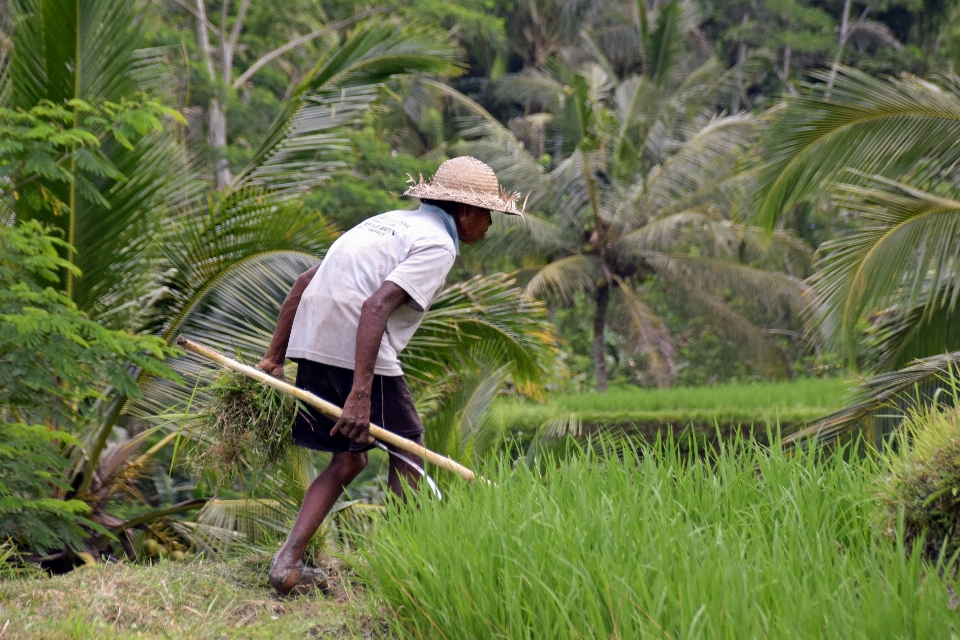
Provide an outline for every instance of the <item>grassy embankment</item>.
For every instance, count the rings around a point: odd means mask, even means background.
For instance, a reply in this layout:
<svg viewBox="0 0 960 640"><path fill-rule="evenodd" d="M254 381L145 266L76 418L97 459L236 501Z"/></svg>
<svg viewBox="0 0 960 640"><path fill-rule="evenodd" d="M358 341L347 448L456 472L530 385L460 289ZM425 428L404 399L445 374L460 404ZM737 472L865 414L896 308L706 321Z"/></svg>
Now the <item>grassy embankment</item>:
<svg viewBox="0 0 960 640"><path fill-rule="evenodd" d="M806 453L789 458L751 443L707 460L671 452L606 460L573 459L542 477L522 466L489 474L496 484L449 490L443 503L429 500L383 526L371 537L372 553L365 570L383 603L392 610L393 632L402 637L461 638L734 638L823 639L955 638L960 621L952 591L933 568L910 555L877 528L878 508L870 487L878 476L877 463L834 456L818 462Z"/></svg>
<svg viewBox="0 0 960 640"><path fill-rule="evenodd" d="M783 435L789 434L810 422L839 408L849 384L847 380L836 378L823 379L800 379L788 382L724 385L645 390L633 387L611 389L607 394L589 393L554 395L544 404L513 398L499 400L492 409L491 418L521 443L527 443L539 426L555 416L576 413L589 431L599 427L641 435L652 441L657 433L663 434L671 428L675 435L694 433L702 440L712 440L718 432L725 436L752 432L765 442L767 427L779 428Z"/></svg>
<svg viewBox="0 0 960 640"><path fill-rule="evenodd" d="M368 614L365 600L352 590L336 589L329 598L317 593L295 598L278 598L266 584L267 559L222 562L204 561L198 556L187 556L192 559L182 563L164 561L141 565L126 563L85 567L61 576L0 581L0 638L63 640L131 638L197 638L296 639L315 637L342 639L381 637L384 622Z"/></svg>

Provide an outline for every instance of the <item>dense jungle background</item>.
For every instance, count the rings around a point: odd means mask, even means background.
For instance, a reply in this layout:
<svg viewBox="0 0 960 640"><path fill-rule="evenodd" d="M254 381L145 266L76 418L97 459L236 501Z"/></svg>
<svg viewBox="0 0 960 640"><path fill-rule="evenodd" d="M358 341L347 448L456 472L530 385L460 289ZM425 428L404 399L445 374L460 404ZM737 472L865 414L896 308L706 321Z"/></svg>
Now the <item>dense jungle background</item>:
<svg viewBox="0 0 960 640"><path fill-rule="evenodd" d="M779 534L744 516L753 500L776 501L781 480L839 541L837 563L857 552L856 580L832 565L849 618L833 629L840 638L881 613L940 607L943 617L883 619L885 632L956 628L949 592L917 587L936 573L951 590L954 483L956 366L960 359L960 199L957 195L960 127L960 5L952 0L593 0L337 1L299 0L0 0L0 579L0 614L43 637L37 619L56 617L63 634L133 633L139 623L155 632L217 634L221 621L188 617L196 627L170 626L136 599L137 623L96 604L96 620L50 611L44 586L16 595L20 581L118 562L162 565L164 584L183 581L172 562L194 562L198 578L183 588L218 593L225 579L255 601L265 565L328 456L288 446L294 404L175 347L180 334L253 365L265 352L281 302L297 276L319 262L340 233L381 212L418 206L400 194L448 158L469 154L487 162L526 208L523 221L496 215L486 241L463 249L444 290L401 359L433 450L492 473L528 511L505 508L495 495L451 499L448 515L431 503L363 552L387 508L381 481L386 462L378 454L312 543L311 558L343 578L338 597L355 620L336 633L425 637L468 621L477 638L507 627L553 635L558 612L459 597L419 576L420 601L408 592L397 544L415 545L423 517L447 537L484 531L491 549L503 531L482 529L490 511L521 528L538 506L523 499L542 490L589 514L583 495L630 497L637 478L681 486L670 505L707 504L709 475L740 487L744 469L768 468L770 479L716 507L706 527L739 526L744 545ZM670 609L655 609L652 577L641 566L627 590L646 605L628 615L591 610L585 627L603 635L656 628L753 629L749 610L725 617L720 591L682 597L684 577ZM859 584L869 581L918 589L909 606L880 588L862 611ZM237 628L279 614L274 604L221 611ZM589 477L594 464L611 464L609 485L587 485L578 498L560 478ZM649 546L697 535L665 512ZM503 548L518 565L546 567L549 547ZM704 548L664 559L693 571L713 562ZM927 462L919 495L895 484L917 472L911 450ZM811 451L811 441L845 452L826 462L782 451ZM815 590L802 592L806 628L820 624ZM758 576L803 566L757 556ZM825 551L799 533L789 542L798 558ZM477 572L477 589L496 594L501 574ZM447 568L466 585L474 570L449 557ZM741 596L779 604L758 582ZM291 605L306 629L315 604ZM454 478L433 470L445 491L463 489ZM177 612L209 607L175 596ZM826 477L825 497L803 482ZM545 589L565 579L552 572L539 578ZM762 630L786 638L773 615ZM630 515L661 508L643 498ZM895 483L877 494L871 477ZM79 611L112 596L71 604ZM377 631L384 610L397 615ZM354 583L373 600L356 599Z"/></svg>

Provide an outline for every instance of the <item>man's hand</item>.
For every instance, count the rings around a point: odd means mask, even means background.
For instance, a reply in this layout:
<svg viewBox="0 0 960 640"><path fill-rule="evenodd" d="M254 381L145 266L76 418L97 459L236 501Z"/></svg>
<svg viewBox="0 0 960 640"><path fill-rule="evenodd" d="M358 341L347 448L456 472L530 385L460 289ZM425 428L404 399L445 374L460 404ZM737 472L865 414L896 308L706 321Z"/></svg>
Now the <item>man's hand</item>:
<svg viewBox="0 0 960 640"><path fill-rule="evenodd" d="M362 445L371 445L375 439L369 434L371 395L376 360L389 315L396 309L410 300L409 294L398 285L391 281L385 281L375 293L363 303L358 325L353 385L344 405L341 417L331 432L331 436L339 432Z"/></svg>
<svg viewBox="0 0 960 640"><path fill-rule="evenodd" d="M339 432L360 445L371 445L375 440L370 434L370 420L371 402L369 392L359 391L354 388L349 395L345 403L339 420L331 431L331 436Z"/></svg>
<svg viewBox="0 0 960 640"><path fill-rule="evenodd" d="M285 379L283 363L276 363L274 362L266 356L259 362L260 369L272 376L277 378L282 381L285 381Z"/></svg>

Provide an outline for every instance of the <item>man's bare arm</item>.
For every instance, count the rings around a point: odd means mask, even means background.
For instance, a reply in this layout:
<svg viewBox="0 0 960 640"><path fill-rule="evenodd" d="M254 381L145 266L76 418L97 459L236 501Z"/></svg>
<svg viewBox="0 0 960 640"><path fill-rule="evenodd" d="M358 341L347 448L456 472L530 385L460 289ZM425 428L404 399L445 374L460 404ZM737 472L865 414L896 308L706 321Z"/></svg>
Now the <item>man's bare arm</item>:
<svg viewBox="0 0 960 640"><path fill-rule="evenodd" d="M331 431L331 435L339 432L361 444L370 444L374 439L369 434L371 395L375 364L388 318L393 311L410 300L410 296L404 289L392 282L386 280L377 291L363 303L357 333L354 379L351 391L345 403L341 417Z"/></svg>
<svg viewBox="0 0 960 640"><path fill-rule="evenodd" d="M269 347L259 365L262 370L282 380L284 379L283 366L292 327L302 295L319 268L320 263L299 276L282 304L275 330Z"/></svg>

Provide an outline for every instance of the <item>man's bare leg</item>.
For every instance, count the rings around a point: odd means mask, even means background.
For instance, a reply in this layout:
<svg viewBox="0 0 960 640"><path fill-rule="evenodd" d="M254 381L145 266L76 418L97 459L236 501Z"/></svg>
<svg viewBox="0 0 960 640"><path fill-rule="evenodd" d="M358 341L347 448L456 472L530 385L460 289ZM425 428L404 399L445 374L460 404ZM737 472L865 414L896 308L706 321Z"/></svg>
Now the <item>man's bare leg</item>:
<svg viewBox="0 0 960 640"><path fill-rule="evenodd" d="M324 471L316 478L308 489L294 524L284 544L275 557L269 573L270 584L281 593L287 594L300 584L310 581L302 562L302 557L307 545L343 491L364 468L367 463L367 453L335 453L333 458Z"/></svg>
<svg viewBox="0 0 960 640"><path fill-rule="evenodd" d="M403 500L405 490L410 489L417 490L421 477L420 473L405 462L394 456L389 456L388 485L392 493ZM423 460L411 453L402 450L392 445L387 445L391 450L396 451L423 467ZM422 435L410 440L423 447L423 440Z"/></svg>

